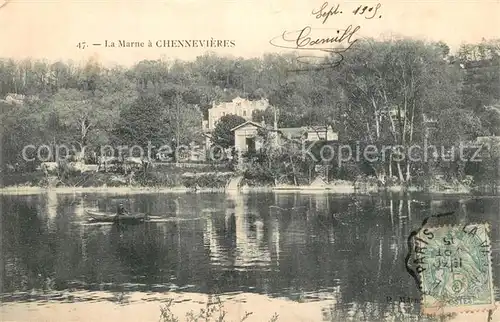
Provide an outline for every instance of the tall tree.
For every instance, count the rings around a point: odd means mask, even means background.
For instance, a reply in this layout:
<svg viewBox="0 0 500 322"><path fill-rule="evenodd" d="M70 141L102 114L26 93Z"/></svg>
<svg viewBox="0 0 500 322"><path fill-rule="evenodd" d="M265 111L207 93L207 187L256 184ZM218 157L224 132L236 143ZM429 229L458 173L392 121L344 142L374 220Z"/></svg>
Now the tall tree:
<svg viewBox="0 0 500 322"><path fill-rule="evenodd" d="M174 134L173 127L169 116L168 111L160 97L153 95L139 96L132 105L120 113L120 119L114 132L117 144L124 146L131 147L138 144L145 152L149 143L157 148L170 144Z"/></svg>
<svg viewBox="0 0 500 322"><path fill-rule="evenodd" d="M214 144L218 145L223 148L229 148L234 146L234 132L231 131L233 128L247 121L242 117L237 115L230 114L222 117L217 124L213 133L212 140Z"/></svg>
<svg viewBox="0 0 500 322"><path fill-rule="evenodd" d="M348 101L342 114L350 137L360 139L363 145L377 145L379 153L378 158L389 155L389 159L371 163L375 174L382 179L387 175L392 173L392 164L395 164L399 181L406 182L410 180L412 166L408 156L408 149L412 144L421 143L425 134L425 115L434 116L442 109L451 108L457 104L459 97L457 92L459 79L455 78L449 65L443 58L443 49L439 46L413 40L398 40L381 42L366 41L348 52L337 77ZM392 152L381 154L383 145L399 146L403 147L402 156L392 160Z"/></svg>
<svg viewBox="0 0 500 322"><path fill-rule="evenodd" d="M99 101L95 96L88 92L84 92L73 89L61 89L50 99L51 113L56 114L58 118L66 127L70 129L73 136L73 142L77 144L80 152L80 159L83 159L85 151L88 145L95 143L95 137L92 136L97 133L99 129L105 129L116 116L116 110L102 106Z"/></svg>

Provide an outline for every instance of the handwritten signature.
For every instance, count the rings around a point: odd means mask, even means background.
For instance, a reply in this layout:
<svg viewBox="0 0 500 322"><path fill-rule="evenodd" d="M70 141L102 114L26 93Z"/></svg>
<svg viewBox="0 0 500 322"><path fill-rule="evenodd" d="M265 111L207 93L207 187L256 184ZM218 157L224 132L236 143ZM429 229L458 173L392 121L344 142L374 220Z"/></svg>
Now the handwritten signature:
<svg viewBox="0 0 500 322"><path fill-rule="evenodd" d="M330 60L312 55L310 56L301 56L296 60L301 63L316 65L320 69L335 67L339 65L344 59L343 53L352 47L357 40L357 34L361 26L353 26L352 24L343 29L321 28L314 28L307 26L299 30L291 31L286 31L281 35L270 40L270 44L276 47L282 48L315 51L319 51L329 53ZM331 4L325 1L318 9L314 9L310 12L316 19L321 21L322 25L326 24L329 18L333 16L340 16L345 13L341 9L350 6L345 4ZM348 9L345 14L356 16L361 16L366 19L383 18L379 11L382 6L379 2L374 6L359 5L351 11Z"/></svg>
<svg viewBox="0 0 500 322"><path fill-rule="evenodd" d="M345 29L318 28L314 29L309 26L304 27L303 29L289 32L285 31L282 35L275 37L270 40L271 45L282 48L306 50L316 50L333 53L343 52L347 50L358 40L354 35L360 30L360 26L353 27L351 24ZM312 37L311 34L313 30L318 34L332 33L336 35L330 35L326 37ZM328 44L338 44L337 47L328 46Z"/></svg>
<svg viewBox="0 0 500 322"><path fill-rule="evenodd" d="M270 40L270 44L276 47L282 48L325 52L331 54L331 59L326 61L324 57L319 57L311 55L298 57L297 61L306 64L315 65L317 69L331 68L339 65L344 59L342 53L346 51L354 45L358 39L355 35L362 27L349 25L344 29L322 28L314 28L307 26L299 30L291 31L286 31L281 35ZM295 71L303 71L301 69Z"/></svg>

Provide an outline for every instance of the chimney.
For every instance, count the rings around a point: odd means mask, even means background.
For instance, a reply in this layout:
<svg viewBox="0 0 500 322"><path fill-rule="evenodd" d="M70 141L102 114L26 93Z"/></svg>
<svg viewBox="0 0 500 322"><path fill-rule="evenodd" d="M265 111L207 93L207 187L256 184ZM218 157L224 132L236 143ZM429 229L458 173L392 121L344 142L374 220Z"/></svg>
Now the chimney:
<svg viewBox="0 0 500 322"><path fill-rule="evenodd" d="M263 116L262 115L261 126L265 127L265 121Z"/></svg>

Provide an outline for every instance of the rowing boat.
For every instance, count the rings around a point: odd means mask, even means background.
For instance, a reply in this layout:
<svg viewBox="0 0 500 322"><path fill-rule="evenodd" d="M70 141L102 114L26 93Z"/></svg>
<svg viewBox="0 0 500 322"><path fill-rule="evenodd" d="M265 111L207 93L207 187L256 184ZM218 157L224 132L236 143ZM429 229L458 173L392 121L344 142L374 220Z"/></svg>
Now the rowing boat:
<svg viewBox="0 0 500 322"><path fill-rule="evenodd" d="M114 213L106 213L86 210L85 213L89 217L88 221L93 222L102 222L125 223L131 223L129 224L137 223L141 223L149 219L148 214L140 214L122 215L118 216Z"/></svg>

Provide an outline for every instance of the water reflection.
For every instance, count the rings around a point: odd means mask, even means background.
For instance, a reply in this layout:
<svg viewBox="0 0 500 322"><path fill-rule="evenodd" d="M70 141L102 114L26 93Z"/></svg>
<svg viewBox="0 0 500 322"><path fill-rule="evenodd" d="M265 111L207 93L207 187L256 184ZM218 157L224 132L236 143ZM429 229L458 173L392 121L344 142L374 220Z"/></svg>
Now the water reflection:
<svg viewBox="0 0 500 322"><path fill-rule="evenodd" d="M423 195L406 196L396 195L363 197L359 196L340 197L320 194L187 194L180 197L163 194L138 195L66 194L52 194L26 196L1 196L3 285L3 293L36 289L141 290L170 290L181 289L199 292L256 292L303 301L325 298L334 298L338 302L333 308L325 308L324 314L329 320L342 321L350 317L357 321L378 321L389 314L396 320L418 319L418 303L412 300L420 297L413 279L405 270L406 240L410 232L419 227L423 219L432 214L451 211L455 212L449 223L484 221L491 222L495 285L498 286L498 218L500 198L475 199L443 198L438 199ZM119 228L112 225L83 225L85 208L114 211L118 202L122 202L134 212L146 212L163 217L165 221Z"/></svg>

